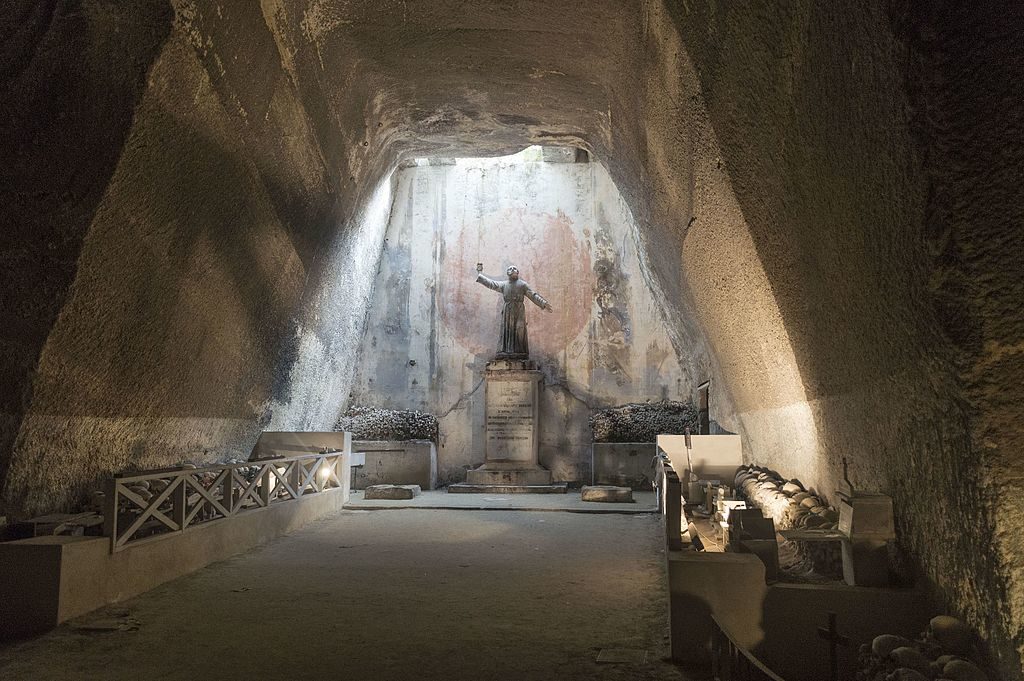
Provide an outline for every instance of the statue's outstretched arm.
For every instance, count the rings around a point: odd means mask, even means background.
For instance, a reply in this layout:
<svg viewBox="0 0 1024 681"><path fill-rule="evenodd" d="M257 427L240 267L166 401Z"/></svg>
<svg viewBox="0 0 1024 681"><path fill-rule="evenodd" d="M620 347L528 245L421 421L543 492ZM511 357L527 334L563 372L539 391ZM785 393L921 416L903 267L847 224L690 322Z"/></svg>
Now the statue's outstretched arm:
<svg viewBox="0 0 1024 681"><path fill-rule="evenodd" d="M553 308L549 302L539 294L534 291L528 285L525 291L525 295L534 303L538 306L550 312L553 312Z"/></svg>
<svg viewBox="0 0 1024 681"><path fill-rule="evenodd" d="M478 273L476 280L476 282L481 284L493 290L497 291L501 291L502 287L502 283L494 280L487 277L481 273Z"/></svg>

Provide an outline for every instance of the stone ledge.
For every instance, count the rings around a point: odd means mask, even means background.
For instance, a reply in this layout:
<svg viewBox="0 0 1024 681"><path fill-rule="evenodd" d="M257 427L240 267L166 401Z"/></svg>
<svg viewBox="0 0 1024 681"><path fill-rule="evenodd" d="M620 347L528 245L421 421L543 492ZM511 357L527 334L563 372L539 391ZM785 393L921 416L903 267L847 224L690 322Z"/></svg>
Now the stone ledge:
<svg viewBox="0 0 1024 681"><path fill-rule="evenodd" d="M448 493L479 494L563 494L567 492L567 483L558 483L546 485L513 485L457 483L448 486Z"/></svg>

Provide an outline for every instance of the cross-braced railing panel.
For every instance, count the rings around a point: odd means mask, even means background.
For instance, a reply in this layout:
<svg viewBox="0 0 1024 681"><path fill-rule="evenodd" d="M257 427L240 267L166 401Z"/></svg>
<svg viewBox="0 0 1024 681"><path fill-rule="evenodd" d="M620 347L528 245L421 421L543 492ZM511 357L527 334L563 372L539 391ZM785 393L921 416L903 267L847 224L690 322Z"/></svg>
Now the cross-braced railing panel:
<svg viewBox="0 0 1024 681"><path fill-rule="evenodd" d="M240 513L298 499L304 496L342 487L338 472L343 452L330 452L197 468L181 468L154 470L136 474L116 476L109 481L106 513L107 533L111 538L111 551L115 552L139 543L179 533L199 524L234 516Z"/></svg>
<svg viewBox="0 0 1024 681"><path fill-rule="evenodd" d="M715 681L785 681L781 677L773 672L749 650L737 643L716 618L712 615L712 676Z"/></svg>

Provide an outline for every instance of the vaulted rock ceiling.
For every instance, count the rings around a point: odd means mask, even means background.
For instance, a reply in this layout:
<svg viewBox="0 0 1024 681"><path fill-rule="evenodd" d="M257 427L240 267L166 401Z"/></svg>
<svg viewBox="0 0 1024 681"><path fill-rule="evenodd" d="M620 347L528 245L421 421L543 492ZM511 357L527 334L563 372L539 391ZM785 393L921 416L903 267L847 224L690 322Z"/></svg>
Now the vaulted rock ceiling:
<svg viewBox="0 0 1024 681"><path fill-rule="evenodd" d="M1024 61L1017 37L1024 21L1020 7L967 9L950 2L845 6L817 3L586 2L310 1L124 3L18 0L0 17L0 176L5 243L0 281L2 408L0 462L3 508L13 514L72 506L105 474L122 468L245 455L261 429L328 429L345 403L389 205L387 175L402 157L501 154L535 143L580 146L608 166L637 221L648 282L661 303L692 385L711 378L713 419L744 437L747 457L831 494L846 456L856 485L893 492L907 574L920 573L937 597L990 635L1001 669L1019 679L1024 603L1018 560L1024 552L1020 404L1024 399L1021 164L1024 159Z"/></svg>

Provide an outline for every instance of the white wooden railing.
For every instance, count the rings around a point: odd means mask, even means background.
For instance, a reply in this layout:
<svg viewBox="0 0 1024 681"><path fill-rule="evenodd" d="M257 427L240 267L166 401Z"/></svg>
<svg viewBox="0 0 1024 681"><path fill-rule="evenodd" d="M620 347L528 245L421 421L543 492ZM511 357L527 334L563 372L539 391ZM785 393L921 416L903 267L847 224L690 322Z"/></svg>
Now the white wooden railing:
<svg viewBox="0 0 1024 681"><path fill-rule="evenodd" d="M195 468L170 468L116 476L110 480L106 491L105 534L110 537L112 553L138 544L171 536L199 524L232 517L242 513L296 500L309 495L343 487L339 474L344 452L337 451Z"/></svg>
<svg viewBox="0 0 1024 681"><path fill-rule="evenodd" d="M711 616L713 624L712 645L712 673L714 681L784 681L784 679L773 672L748 649L737 643L722 625L717 618Z"/></svg>

